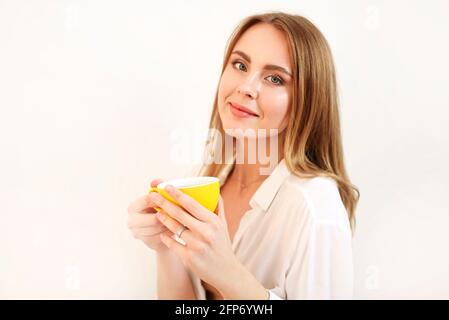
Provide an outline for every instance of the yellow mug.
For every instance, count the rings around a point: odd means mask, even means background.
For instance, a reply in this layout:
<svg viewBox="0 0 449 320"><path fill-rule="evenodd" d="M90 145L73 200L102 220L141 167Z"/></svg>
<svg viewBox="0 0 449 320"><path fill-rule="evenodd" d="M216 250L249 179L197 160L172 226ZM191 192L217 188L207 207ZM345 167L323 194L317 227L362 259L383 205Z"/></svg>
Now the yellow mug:
<svg viewBox="0 0 449 320"><path fill-rule="evenodd" d="M191 177L172 180L163 182L154 187L150 188L149 192L157 192L174 204L183 207L178 202L169 195L165 189L165 186L169 184L180 190L194 199L210 211L214 212L218 204L220 189L219 179L215 177L201 176L199 177ZM162 210L158 207L154 208L158 211Z"/></svg>

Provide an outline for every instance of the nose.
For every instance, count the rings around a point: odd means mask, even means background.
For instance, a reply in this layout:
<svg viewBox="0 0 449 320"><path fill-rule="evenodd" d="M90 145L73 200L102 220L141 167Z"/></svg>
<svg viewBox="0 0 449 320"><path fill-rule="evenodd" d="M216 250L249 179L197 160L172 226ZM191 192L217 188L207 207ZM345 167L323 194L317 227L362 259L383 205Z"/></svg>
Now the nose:
<svg viewBox="0 0 449 320"><path fill-rule="evenodd" d="M239 85L237 89L238 93L245 95L250 98L254 99L258 98L257 97L259 89L257 83L257 75L253 75L252 77L248 76L245 81L244 81Z"/></svg>

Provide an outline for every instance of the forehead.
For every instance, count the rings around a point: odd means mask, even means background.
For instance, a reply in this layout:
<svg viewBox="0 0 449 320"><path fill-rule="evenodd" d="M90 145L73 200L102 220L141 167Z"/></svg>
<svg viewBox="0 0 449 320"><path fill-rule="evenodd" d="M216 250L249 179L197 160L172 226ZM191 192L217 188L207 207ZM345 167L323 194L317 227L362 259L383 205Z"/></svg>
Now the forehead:
<svg viewBox="0 0 449 320"><path fill-rule="evenodd" d="M291 64L290 62L289 47L287 38L283 31L276 29L273 25L265 23L259 23L252 26L244 32L235 45L232 51L239 50L244 52L251 57L251 63L258 64L274 64L284 66L290 68Z"/></svg>

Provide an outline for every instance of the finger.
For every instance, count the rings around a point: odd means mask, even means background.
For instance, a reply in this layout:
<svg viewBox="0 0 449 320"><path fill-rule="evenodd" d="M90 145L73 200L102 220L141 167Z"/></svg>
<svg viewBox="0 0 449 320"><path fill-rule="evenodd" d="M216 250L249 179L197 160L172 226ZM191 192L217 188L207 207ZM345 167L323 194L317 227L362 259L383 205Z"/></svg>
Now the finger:
<svg viewBox="0 0 449 320"><path fill-rule="evenodd" d="M154 240L155 237L159 237L162 234L166 232L172 233L166 228L165 230L161 230L161 231L152 235L147 235L135 234L135 238L143 241L150 240Z"/></svg>
<svg viewBox="0 0 449 320"><path fill-rule="evenodd" d="M174 236L173 232L172 232L167 228L168 229L160 234L164 234L170 237Z"/></svg>
<svg viewBox="0 0 449 320"><path fill-rule="evenodd" d="M193 250L204 250L204 244L197 240L194 236L190 230L186 230L182 233L181 238L185 243L185 245ZM173 232L167 229L167 231L161 233L160 236L163 234L171 238L176 237Z"/></svg>
<svg viewBox="0 0 449 320"><path fill-rule="evenodd" d="M163 182L163 180L159 178L152 180L151 183L151 187L156 187L159 183Z"/></svg>
<svg viewBox="0 0 449 320"><path fill-rule="evenodd" d="M150 194L147 194L139 198L130 204L128 208L128 213L133 213L137 212L144 213L151 209L155 206L154 202L151 199ZM155 212L155 210L152 211Z"/></svg>
<svg viewBox="0 0 449 320"><path fill-rule="evenodd" d="M129 214L128 219L128 226L129 228L142 227L146 227L155 226L159 224L159 222L154 213L142 213L134 212Z"/></svg>
<svg viewBox="0 0 449 320"><path fill-rule="evenodd" d="M157 214L156 215L158 219L161 223L164 226L174 234L176 234L183 226L184 225L171 217L167 214L164 212L162 211ZM183 232L183 233L184 234L186 231Z"/></svg>
<svg viewBox="0 0 449 320"><path fill-rule="evenodd" d="M151 234L142 234L137 232L133 232L133 234L134 238L142 240L145 240L154 239L154 237L159 237L160 234L168 231L170 233L172 232L166 228Z"/></svg>
<svg viewBox="0 0 449 320"><path fill-rule="evenodd" d="M165 189L183 208L199 220L206 222L211 221L212 217L211 212L202 205L197 201L188 195L171 185L166 185Z"/></svg>
<svg viewBox="0 0 449 320"><path fill-rule="evenodd" d="M169 229L171 233L176 235L183 226L183 225L168 215L164 213L161 213L157 215L162 224ZM186 244L190 246L194 246L198 245L198 240L192 232L192 231L188 229L184 231L183 231L181 235L181 239L184 240Z"/></svg>
<svg viewBox="0 0 449 320"><path fill-rule="evenodd" d="M165 231L169 229L161 223L160 225L152 227L133 228L132 230L134 234L136 234L142 236L153 236Z"/></svg>
<svg viewBox="0 0 449 320"><path fill-rule="evenodd" d="M187 254L187 250L188 250L185 246L179 243L165 233L162 233L159 235L162 242L170 249L172 249L183 261L187 260L185 258Z"/></svg>
<svg viewBox="0 0 449 320"><path fill-rule="evenodd" d="M183 225L187 226L191 230L195 233L201 234L205 227L205 223L198 220L193 216L177 205L164 198L164 197L157 193L153 193L151 196L153 202L155 202L157 206L161 208L171 217L176 220Z"/></svg>

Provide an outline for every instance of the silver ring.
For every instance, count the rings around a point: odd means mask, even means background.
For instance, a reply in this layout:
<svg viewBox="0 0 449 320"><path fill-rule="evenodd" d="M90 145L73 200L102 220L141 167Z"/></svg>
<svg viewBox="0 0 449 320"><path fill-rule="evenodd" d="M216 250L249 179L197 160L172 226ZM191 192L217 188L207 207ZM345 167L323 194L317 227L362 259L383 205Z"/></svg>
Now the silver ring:
<svg viewBox="0 0 449 320"><path fill-rule="evenodd" d="M178 238L180 239L182 234L187 228L186 226L182 226L176 233L177 238Z"/></svg>

